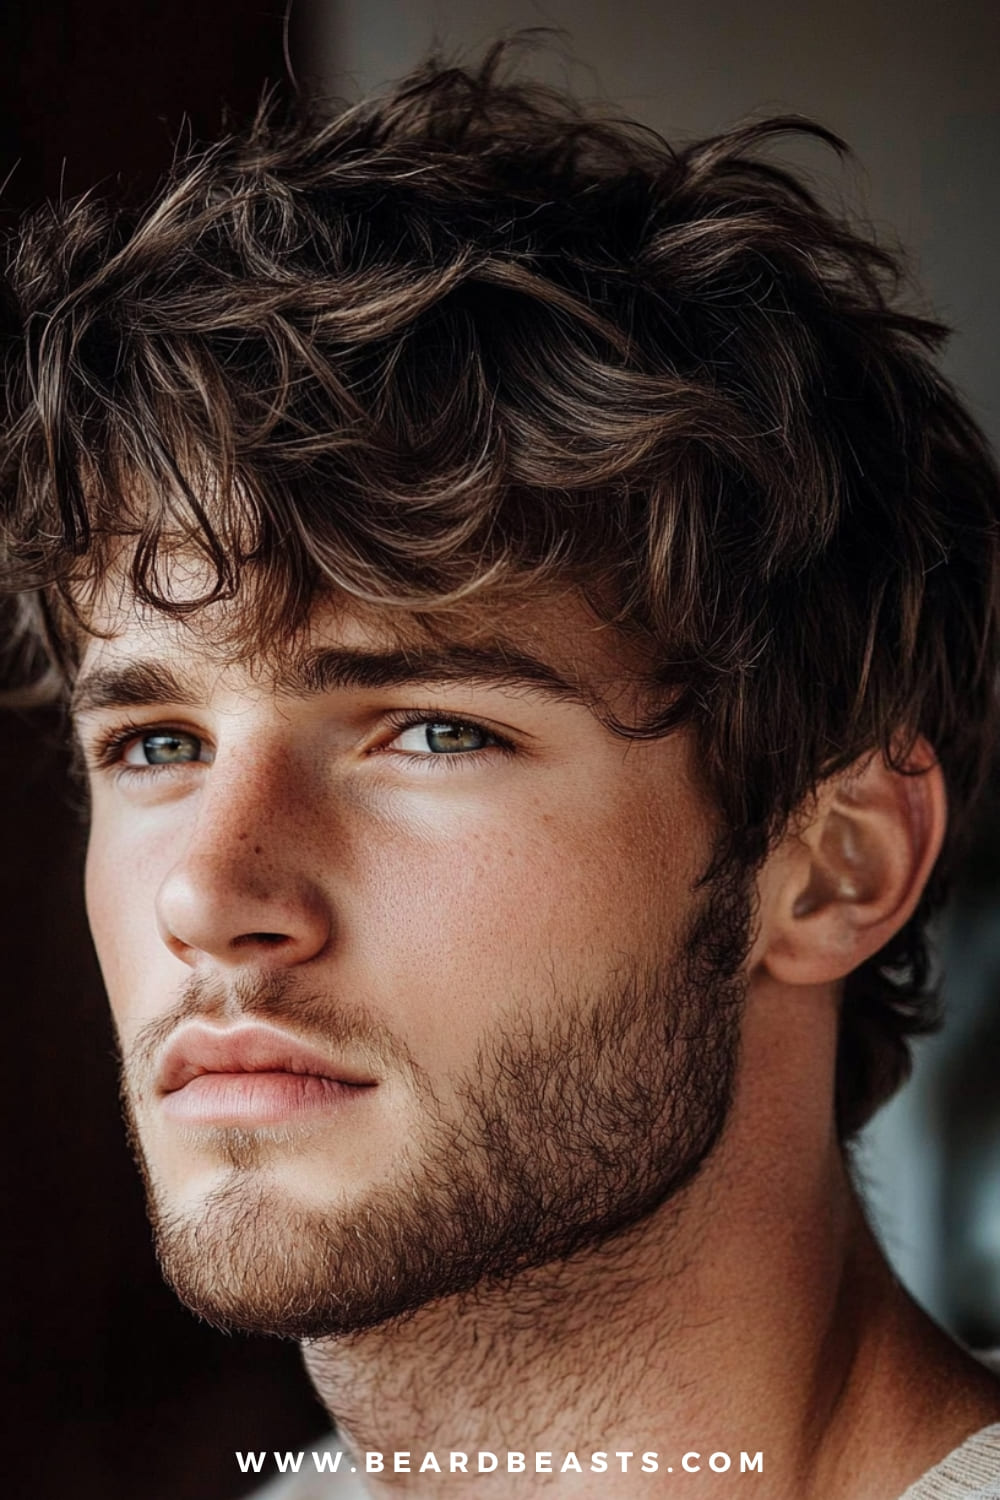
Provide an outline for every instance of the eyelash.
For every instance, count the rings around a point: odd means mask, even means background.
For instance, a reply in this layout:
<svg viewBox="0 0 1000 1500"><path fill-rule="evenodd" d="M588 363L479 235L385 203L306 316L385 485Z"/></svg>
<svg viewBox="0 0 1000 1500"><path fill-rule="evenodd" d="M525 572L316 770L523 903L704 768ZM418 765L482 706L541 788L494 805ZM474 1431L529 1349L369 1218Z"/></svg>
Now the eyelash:
<svg viewBox="0 0 1000 1500"><path fill-rule="evenodd" d="M408 728L434 723L461 729L473 729L483 734L491 742L477 750L417 756L412 752L404 752L407 758L442 764L441 770L453 771L459 768L458 763L477 760L489 751L498 751L507 756L517 753L515 744L477 719L465 717L451 717L437 709L393 710L383 715L383 722L394 731L394 739ZM147 779L154 775L173 772L182 765L197 764L197 762L140 766L129 766L123 762L122 755L127 746L135 740L148 735L177 733L203 739L192 731L165 723L145 724L123 723L97 737L90 747L89 753L95 769L114 772L116 776L123 778L139 775ZM391 745L386 745L376 753L391 753Z"/></svg>

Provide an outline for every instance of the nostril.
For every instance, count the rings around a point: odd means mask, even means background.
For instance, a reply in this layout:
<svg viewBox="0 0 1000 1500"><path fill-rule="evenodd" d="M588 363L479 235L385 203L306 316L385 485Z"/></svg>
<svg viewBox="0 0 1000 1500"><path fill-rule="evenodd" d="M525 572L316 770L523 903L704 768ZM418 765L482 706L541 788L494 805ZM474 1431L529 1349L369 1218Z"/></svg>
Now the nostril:
<svg viewBox="0 0 1000 1500"><path fill-rule="evenodd" d="M288 935L280 933L268 932L251 932L236 937L233 941L233 947L240 947L250 945L264 945L276 947L291 941Z"/></svg>

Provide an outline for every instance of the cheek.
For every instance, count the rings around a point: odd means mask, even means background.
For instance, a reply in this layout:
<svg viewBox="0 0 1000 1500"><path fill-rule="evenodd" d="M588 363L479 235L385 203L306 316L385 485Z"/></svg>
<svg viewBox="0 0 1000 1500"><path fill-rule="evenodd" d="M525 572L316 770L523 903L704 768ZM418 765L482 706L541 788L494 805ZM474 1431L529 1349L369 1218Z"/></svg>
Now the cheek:
<svg viewBox="0 0 1000 1500"><path fill-rule="evenodd" d="M457 1065L501 1024L505 1014L528 1007L541 1019L560 1004L595 993L641 962L658 963L670 952L692 902L691 887L704 866L698 843L680 823L680 810L662 805L654 811L642 800L610 806L581 801L574 809L511 808L503 818L464 817L448 838L429 839L401 860L399 845L372 851L371 882L362 907L372 946L369 963L387 1024L403 1032L415 1055L436 1072Z"/></svg>

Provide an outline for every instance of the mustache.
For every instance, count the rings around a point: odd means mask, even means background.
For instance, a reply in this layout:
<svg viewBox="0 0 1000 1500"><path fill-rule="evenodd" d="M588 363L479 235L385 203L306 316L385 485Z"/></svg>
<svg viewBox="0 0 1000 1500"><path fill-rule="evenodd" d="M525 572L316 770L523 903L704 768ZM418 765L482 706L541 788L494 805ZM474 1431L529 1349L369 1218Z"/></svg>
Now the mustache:
<svg viewBox="0 0 1000 1500"><path fill-rule="evenodd" d="M251 1020L265 1021L284 1029L297 1039L328 1051L344 1052L377 1068L389 1067L406 1072L418 1086L423 1072L402 1041L362 1006L305 987L288 973L243 974L228 979L218 976L192 974L169 1009L145 1025L122 1054L122 1070L132 1079L152 1078L162 1050L180 1027L195 1020L234 1025Z"/></svg>

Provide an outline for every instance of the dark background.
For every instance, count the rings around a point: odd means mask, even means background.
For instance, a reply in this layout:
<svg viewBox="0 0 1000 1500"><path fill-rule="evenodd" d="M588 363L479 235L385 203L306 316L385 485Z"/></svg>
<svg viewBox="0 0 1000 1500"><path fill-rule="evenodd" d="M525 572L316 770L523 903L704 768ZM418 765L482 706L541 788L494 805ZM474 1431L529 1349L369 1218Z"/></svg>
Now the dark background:
<svg viewBox="0 0 1000 1500"><path fill-rule="evenodd" d="M0 1237L0 1285L4 1290L4 1408L8 1418L0 1494L19 1500L222 1500L248 1488L233 1459L234 1449L298 1447L328 1424L309 1390L295 1346L219 1335L194 1321L162 1283L152 1256L139 1187L118 1116L111 1028L86 927L81 894L83 823L67 779L62 727L52 716L5 714L0 729L0 972L3 977L3 1228ZM0 17L0 180L12 171L1 207L6 228L19 208L102 183L108 191L142 194L169 163L175 137L185 121L196 139L218 134L224 103L238 119L251 115L264 83L285 77L283 19L278 5L242 0L159 0L155 5L114 0L7 0Z"/></svg>

